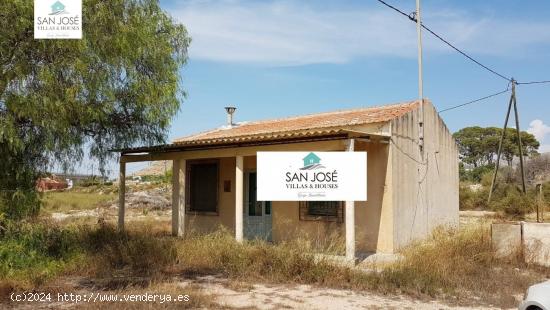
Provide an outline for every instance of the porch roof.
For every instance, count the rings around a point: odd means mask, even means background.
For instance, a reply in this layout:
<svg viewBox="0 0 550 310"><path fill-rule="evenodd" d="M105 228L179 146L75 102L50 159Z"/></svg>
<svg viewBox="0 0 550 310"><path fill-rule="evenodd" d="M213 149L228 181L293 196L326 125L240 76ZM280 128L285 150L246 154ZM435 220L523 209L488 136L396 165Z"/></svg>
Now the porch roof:
<svg viewBox="0 0 550 310"><path fill-rule="evenodd" d="M387 122L417 108L419 104L418 100L395 104L336 111L283 118L250 122L243 122L230 126L226 126L176 139L170 144L147 147L141 147L118 150L123 153L166 151L231 145L240 145L275 142L310 139L315 140L348 135L350 126Z"/></svg>

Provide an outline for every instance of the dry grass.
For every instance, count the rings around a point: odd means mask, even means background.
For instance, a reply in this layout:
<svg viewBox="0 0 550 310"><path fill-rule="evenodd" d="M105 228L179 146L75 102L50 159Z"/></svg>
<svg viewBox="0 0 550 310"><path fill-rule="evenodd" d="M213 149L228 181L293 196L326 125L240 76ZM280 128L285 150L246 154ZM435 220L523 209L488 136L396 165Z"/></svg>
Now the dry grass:
<svg viewBox="0 0 550 310"><path fill-rule="evenodd" d="M504 178L499 181L493 193L491 203L488 203L488 195L493 174L489 173L484 175L482 182L482 187L476 190L470 188L471 183L467 182L461 182L459 190L460 202L460 210L490 210L500 212L502 216L513 220L524 219L527 214L535 212L538 202L538 193L534 186L528 186L526 194L522 194L519 183L507 182ZM547 201L550 197L550 182L546 182L543 186L543 202L548 209Z"/></svg>
<svg viewBox="0 0 550 310"><path fill-rule="evenodd" d="M500 306L512 306L516 304L515 296L523 294L528 286L549 276L550 270L526 265L519 259L505 262L495 259L487 226L475 226L458 231L438 229L429 240L411 246L403 251L404 259L381 272L382 282L385 287L390 286L409 294L426 294L430 296L452 296L466 301L472 297Z"/></svg>
<svg viewBox="0 0 550 310"><path fill-rule="evenodd" d="M43 195L43 206L42 211L49 212L65 212L75 210L89 210L94 209L101 205L113 200L116 195L111 193L109 194L104 194L70 191L64 191L62 192L48 192Z"/></svg>
<svg viewBox="0 0 550 310"><path fill-rule="evenodd" d="M303 239L273 245L259 240L237 243L230 233L222 229L206 235L190 234L184 239L170 237L165 231L150 224L133 223L126 233L119 233L110 225L72 227L69 232L43 235L63 236L62 241L72 245L61 258L49 257L46 251L43 255L55 263L71 257L85 258L76 270L72 264L63 265L52 272L53 276L70 274L93 279L100 290L120 291L148 289L176 279L191 278L201 275L221 274L245 289L247 283L263 282L291 284L310 284L326 287L376 291L387 294L407 294L416 296L446 298L460 303L483 302L503 306L516 306L513 296L522 294L528 286L550 275L549 269L534 268L517 261L505 262L494 259L487 228L480 226L459 231L438 229L428 241L415 244L403 251L404 259L389 266L380 272L366 272L342 266L336 266L325 260L318 260L311 254L317 246ZM39 286L44 285L44 281L34 284L30 285ZM0 277L4 284L9 279ZM17 288L17 283L9 284Z"/></svg>
<svg viewBox="0 0 550 310"><path fill-rule="evenodd" d="M315 246L303 239L274 245L259 241L238 243L227 231L221 230L211 234L189 236L183 240L156 236L153 242L139 233L121 243L113 243L101 251L101 256L96 260L100 265L135 274L145 274L156 279L178 275L190 277L202 275L221 274L238 282L262 282L312 284L320 286L362 290L373 290L383 293L403 293L416 296L435 297L449 297L462 303L468 303L473 298L501 306L512 306L516 304L514 296L522 294L528 286L550 275L550 270L525 265L519 261L506 262L495 260L486 226L480 226L458 231L440 229L426 242L416 243L403 251L404 259L389 266L379 273L369 273L332 264L328 261L315 259L312 254ZM138 258L136 253L142 253Z"/></svg>

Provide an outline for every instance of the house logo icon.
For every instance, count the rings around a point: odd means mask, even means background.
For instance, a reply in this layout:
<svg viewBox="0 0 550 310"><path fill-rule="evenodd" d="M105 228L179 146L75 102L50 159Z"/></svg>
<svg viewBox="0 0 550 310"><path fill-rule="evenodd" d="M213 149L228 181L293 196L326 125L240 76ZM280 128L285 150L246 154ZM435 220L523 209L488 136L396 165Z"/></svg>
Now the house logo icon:
<svg viewBox="0 0 550 310"><path fill-rule="evenodd" d="M59 1L56 1L55 3L51 5L51 13L48 15L54 15L67 14L69 13L65 11L65 5Z"/></svg>
<svg viewBox="0 0 550 310"><path fill-rule="evenodd" d="M315 153L311 152L301 160L303 160L303 167L299 169L302 170L313 170L322 168L326 168L320 163L321 159L321 158L316 155Z"/></svg>

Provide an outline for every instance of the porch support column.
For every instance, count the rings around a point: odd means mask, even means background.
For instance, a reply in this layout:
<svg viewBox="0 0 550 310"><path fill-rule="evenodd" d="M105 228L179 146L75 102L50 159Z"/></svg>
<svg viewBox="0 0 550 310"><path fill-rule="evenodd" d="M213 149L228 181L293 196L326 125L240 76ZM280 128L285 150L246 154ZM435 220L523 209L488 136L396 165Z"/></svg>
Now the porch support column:
<svg viewBox="0 0 550 310"><path fill-rule="evenodd" d="M184 235L185 229L185 203L186 199L185 194L185 186L186 174L185 176L186 160L184 159L174 159L173 164L172 173L173 171L172 180L172 235L180 237Z"/></svg>
<svg viewBox="0 0 550 310"><path fill-rule="evenodd" d="M118 221L118 227L119 231L124 231L125 211L125 186L126 168L126 164L121 157L120 161L119 174L119 198Z"/></svg>
<svg viewBox="0 0 550 310"><path fill-rule="evenodd" d="M354 201L345 201L345 221L346 243L346 259L351 260L349 261L354 261L356 257L355 252L355 205ZM354 151L355 139L349 139L347 147L347 151L352 152Z"/></svg>
<svg viewBox="0 0 550 310"><path fill-rule="evenodd" d="M244 193L243 188L243 184L244 180L243 175L243 167L244 165L243 160L243 156L236 156L236 162L235 171L236 171L235 178L235 237L238 242L243 242L243 198Z"/></svg>

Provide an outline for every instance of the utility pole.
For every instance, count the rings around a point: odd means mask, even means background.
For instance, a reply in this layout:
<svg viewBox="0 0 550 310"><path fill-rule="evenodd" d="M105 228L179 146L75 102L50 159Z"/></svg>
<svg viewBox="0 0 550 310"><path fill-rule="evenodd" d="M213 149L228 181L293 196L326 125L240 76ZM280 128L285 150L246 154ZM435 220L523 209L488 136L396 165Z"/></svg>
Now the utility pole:
<svg viewBox="0 0 550 310"><path fill-rule="evenodd" d="M421 175L427 176L427 158L425 159L424 123L423 78L423 63L422 40L422 33L421 10L420 0L416 0L416 9L415 14L417 33L418 64L418 95L420 103L418 121L418 139L419 155L420 161L424 163L421 169L418 170L418 190L424 192L424 199L421 198L422 203L420 204L425 206L426 224L426 233L429 234L429 210L428 195L426 186L427 182Z"/></svg>
<svg viewBox="0 0 550 310"><path fill-rule="evenodd" d="M518 137L519 156L520 162L521 177L522 183L522 190L525 195L526 191L525 176L524 172L523 151L520 130L519 118L517 104L517 99L515 89L515 85L516 81L512 81L512 93L514 100L514 107L515 117L516 129Z"/></svg>
<svg viewBox="0 0 550 310"><path fill-rule="evenodd" d="M420 114L418 123L419 129L419 145L421 158L423 158L424 138L424 113L423 90L423 82L422 47L422 28L421 19L420 4L420 0L416 0L416 10L415 15L417 26L418 55L418 88L420 104Z"/></svg>
<svg viewBox="0 0 550 310"><path fill-rule="evenodd" d="M543 182L536 184L535 188L535 192L538 194L537 209L537 222L540 223L544 222L544 212L545 210L543 200Z"/></svg>
<svg viewBox="0 0 550 310"><path fill-rule="evenodd" d="M515 87L517 83L513 78L511 80L512 90L504 125L499 144L497 155L497 159L495 164L495 168L491 184L491 186L488 198L488 202L490 202L492 197L493 192L495 187L497 175L499 169L500 159L502 151L502 145L506 135L506 131L509 118L512 106L514 107L515 120L516 126L516 130L518 137L518 142L520 165L522 184L522 191L525 195L526 191L525 178L523 162L523 151L521 137L520 132L519 120L517 104Z"/></svg>

